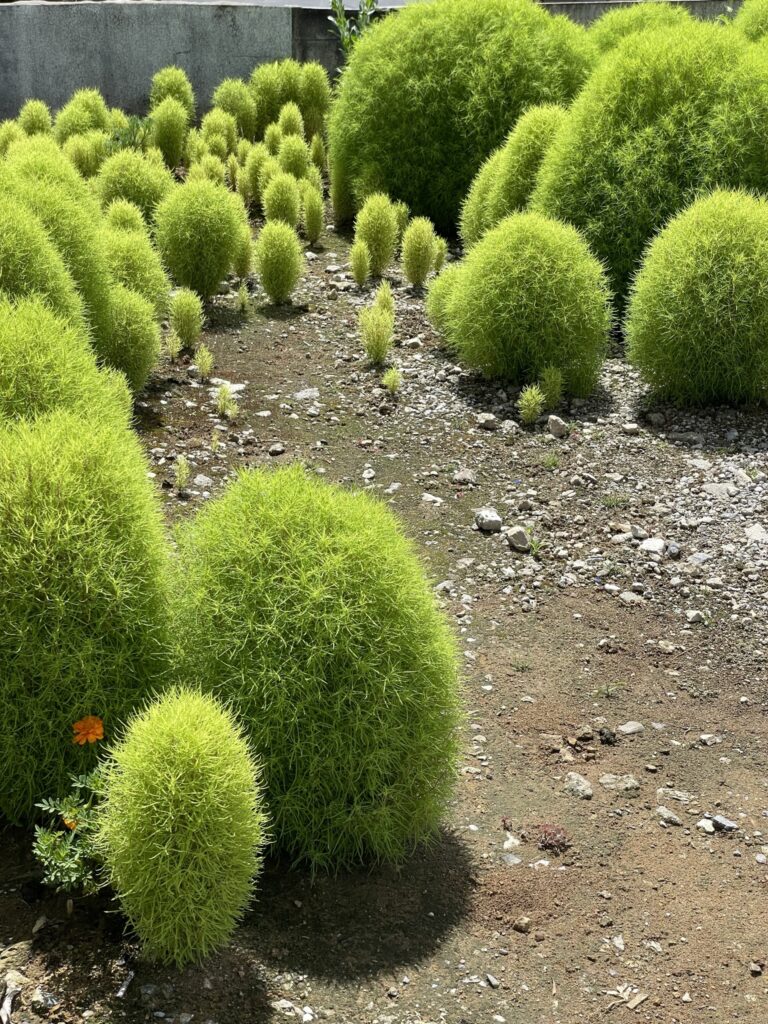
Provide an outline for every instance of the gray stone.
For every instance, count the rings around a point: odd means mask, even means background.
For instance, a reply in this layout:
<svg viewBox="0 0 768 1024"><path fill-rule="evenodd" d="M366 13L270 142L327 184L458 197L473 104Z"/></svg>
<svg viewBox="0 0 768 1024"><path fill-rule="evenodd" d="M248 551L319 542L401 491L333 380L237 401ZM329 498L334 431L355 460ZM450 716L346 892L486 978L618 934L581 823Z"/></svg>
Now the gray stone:
<svg viewBox="0 0 768 1024"><path fill-rule="evenodd" d="M618 727L618 732L626 736L644 733L644 726L640 723L636 721L628 721Z"/></svg>
<svg viewBox="0 0 768 1024"><path fill-rule="evenodd" d="M513 526L507 533L507 540L509 547L516 551L523 553L530 551L530 539L526 531L522 526Z"/></svg>
<svg viewBox="0 0 768 1024"><path fill-rule="evenodd" d="M692 609L687 611L686 612L686 621L690 624L701 624L706 622L706 618L702 611Z"/></svg>
<svg viewBox="0 0 768 1024"><path fill-rule="evenodd" d="M549 433L553 436L561 439L567 437L569 432L568 425L559 417L555 415L550 415L548 418L547 425Z"/></svg>
<svg viewBox="0 0 768 1024"><path fill-rule="evenodd" d="M203 474L197 474L193 481L193 485L198 488L205 490L211 489L214 483L213 479Z"/></svg>
<svg viewBox="0 0 768 1024"><path fill-rule="evenodd" d="M497 533L501 531L502 523L502 519L496 509L489 507L482 507L476 513L475 520L476 524L481 531L489 533Z"/></svg>
<svg viewBox="0 0 768 1024"><path fill-rule="evenodd" d="M640 551L642 552L660 556L664 554L666 542L663 538L656 537L652 537L642 540L640 547Z"/></svg>
<svg viewBox="0 0 768 1024"><path fill-rule="evenodd" d="M636 606L644 604L644 600L642 595L629 591L624 591L619 594L619 600L624 604L628 606Z"/></svg>
<svg viewBox="0 0 768 1024"><path fill-rule="evenodd" d="M599 783L605 788L613 792L622 793L628 795L637 795L640 789L640 785L637 779L630 774L620 775L609 773L605 773L599 779Z"/></svg>
<svg viewBox="0 0 768 1024"><path fill-rule="evenodd" d="M498 418L492 413L477 413L476 420L477 426L481 429L489 431L494 431L498 429L499 425Z"/></svg>
<svg viewBox="0 0 768 1024"><path fill-rule="evenodd" d="M581 775L575 772L569 772L565 778L564 790L569 794L584 800L590 800L593 796L593 790L591 785L587 779Z"/></svg>
<svg viewBox="0 0 768 1024"><path fill-rule="evenodd" d="M452 477L452 483L461 486L475 486L477 482L476 474L468 468L459 468L454 473Z"/></svg>
<svg viewBox="0 0 768 1024"><path fill-rule="evenodd" d="M682 826L682 820L673 812L664 806L658 806L656 809L656 813L660 821L666 825L675 826Z"/></svg>

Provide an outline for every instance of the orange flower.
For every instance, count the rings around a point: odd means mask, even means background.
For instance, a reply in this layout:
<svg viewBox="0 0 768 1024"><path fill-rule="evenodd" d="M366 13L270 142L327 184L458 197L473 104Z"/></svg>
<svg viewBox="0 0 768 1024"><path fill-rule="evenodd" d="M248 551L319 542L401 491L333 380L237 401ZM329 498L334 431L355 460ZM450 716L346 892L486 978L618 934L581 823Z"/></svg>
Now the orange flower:
<svg viewBox="0 0 768 1024"><path fill-rule="evenodd" d="M102 719L97 716L89 715L74 723L73 728L74 734L73 741L75 744L84 745L87 743L94 743L104 738L104 728Z"/></svg>
<svg viewBox="0 0 768 1024"><path fill-rule="evenodd" d="M68 819L63 816L62 820L67 829L71 830L75 830L77 827L77 821L72 819Z"/></svg>

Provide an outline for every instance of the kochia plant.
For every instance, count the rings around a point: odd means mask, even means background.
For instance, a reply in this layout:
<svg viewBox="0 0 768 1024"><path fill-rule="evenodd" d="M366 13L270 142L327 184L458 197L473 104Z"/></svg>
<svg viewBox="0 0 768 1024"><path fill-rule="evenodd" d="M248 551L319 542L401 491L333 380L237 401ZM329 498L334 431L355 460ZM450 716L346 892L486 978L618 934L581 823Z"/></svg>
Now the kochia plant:
<svg viewBox="0 0 768 1024"><path fill-rule="evenodd" d="M368 197L357 216L355 223L355 240L361 240L366 243L370 256L370 272L375 277L380 277L393 260L398 237L398 223L395 209L389 198L385 194L378 193Z"/></svg>
<svg viewBox="0 0 768 1024"><path fill-rule="evenodd" d="M304 257L300 241L294 229L281 220L267 222L262 229L257 240L255 251L257 268L263 288L273 303L281 303L288 300L296 287L304 268Z"/></svg>

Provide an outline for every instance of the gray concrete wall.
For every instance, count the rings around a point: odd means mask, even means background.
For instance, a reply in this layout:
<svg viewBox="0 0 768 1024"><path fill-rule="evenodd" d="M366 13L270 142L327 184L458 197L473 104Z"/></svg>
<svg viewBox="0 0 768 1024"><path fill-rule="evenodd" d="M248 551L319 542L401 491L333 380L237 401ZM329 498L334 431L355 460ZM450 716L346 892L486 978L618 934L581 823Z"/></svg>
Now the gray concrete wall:
<svg viewBox="0 0 768 1024"><path fill-rule="evenodd" d="M145 113L150 78L158 68L175 62L189 73L201 107L207 106L215 86L226 76L247 77L256 64L291 56L301 60L318 60L332 73L343 62L329 21L327 0L137 0L112 0L68 2L28 0L0 4L0 118L15 116L25 99L39 97L55 108L62 106L77 87L96 86L110 103L133 113ZM610 8L634 0L597 0L590 2L545 0L542 5L586 25ZM713 18L739 6L741 0L677 0L701 18ZM399 6L409 0L383 0L383 7Z"/></svg>

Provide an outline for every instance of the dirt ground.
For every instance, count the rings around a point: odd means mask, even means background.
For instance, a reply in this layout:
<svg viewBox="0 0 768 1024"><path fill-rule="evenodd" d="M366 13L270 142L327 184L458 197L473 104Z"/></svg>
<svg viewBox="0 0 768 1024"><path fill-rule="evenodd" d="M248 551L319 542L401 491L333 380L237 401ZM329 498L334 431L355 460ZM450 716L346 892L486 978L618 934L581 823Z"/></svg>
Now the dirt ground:
<svg viewBox="0 0 768 1024"><path fill-rule="evenodd" d="M171 522L198 509L237 466L300 461L332 481L371 489L399 513L462 640L467 717L460 777L443 836L401 868L315 878L270 862L255 907L221 956L181 973L144 964L117 916L96 899L67 902L40 891L28 835L18 829L0 832L0 977L14 969L26 979L10 1020L223 1024L326 1020L346 1024L572 1024L608 1020L725 1022L768 1021L766 901L768 818L764 613L761 559L745 568L747 582L671 576L664 565L636 563L637 545L611 546L617 518L679 524L675 482L692 478L691 458L723 461L741 450L717 439L735 424L752 440L745 455L757 476L766 468L763 420L715 412L674 440L649 426L630 371L611 359L594 402L560 410L572 427L567 439L514 428L514 396L457 369L424 318L423 300L392 274L397 304L395 363L404 371L401 393L391 400L365 361L356 331L356 310L371 297L355 289L344 272L349 241L329 232L315 251L292 308L266 307L257 287L247 320L236 313L234 293L219 298L205 339L215 355L216 377L238 385L239 413L230 424L217 418L211 385L201 385L189 363L163 364L136 415ZM513 552L502 536L475 529L475 511L495 506L509 525L522 518L534 524L535 554ZM618 599L590 564L610 550L610 578L636 582L637 600ZM173 462L183 452L193 465L187 497L175 493ZM593 796L584 800L565 789L569 771L588 779ZM703 517L699 531L728 529L730 512ZM701 626L685 617L692 600L710 600ZM725 815L736 831L707 831L705 815ZM728 571L742 556L707 540ZM500 429L484 430L476 416L495 412ZM623 429L625 398L641 431ZM661 821L660 804L678 821Z"/></svg>

